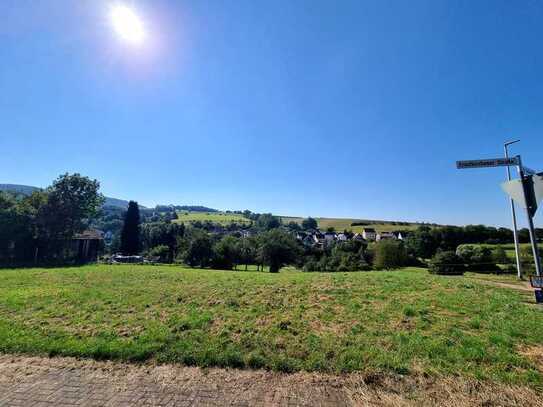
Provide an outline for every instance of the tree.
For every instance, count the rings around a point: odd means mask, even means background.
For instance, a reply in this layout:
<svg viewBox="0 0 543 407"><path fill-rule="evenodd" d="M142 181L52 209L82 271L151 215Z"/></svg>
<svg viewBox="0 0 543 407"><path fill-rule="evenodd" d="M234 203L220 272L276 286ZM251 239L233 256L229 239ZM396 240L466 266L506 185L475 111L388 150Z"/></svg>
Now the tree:
<svg viewBox="0 0 543 407"><path fill-rule="evenodd" d="M308 217L302 221L302 228L305 230L313 229L317 229L318 228L318 224L317 220L311 217Z"/></svg>
<svg viewBox="0 0 543 407"><path fill-rule="evenodd" d="M290 221L287 225L287 227L290 231L295 232L301 231L302 229L299 223L292 221Z"/></svg>
<svg viewBox="0 0 543 407"><path fill-rule="evenodd" d="M370 268L365 259L366 249L366 245L358 241L351 240L351 241L335 243L326 248L321 254L315 252L306 256L306 261L303 267L303 271L321 271L326 272L349 271L356 271L369 270Z"/></svg>
<svg viewBox="0 0 543 407"><path fill-rule="evenodd" d="M241 262L241 256L239 243L239 239L229 235L225 236L214 245L213 250L213 266L216 268L229 270L236 267L235 266Z"/></svg>
<svg viewBox="0 0 543 407"><path fill-rule="evenodd" d="M183 237L185 228L184 224L172 223L168 221L163 221L159 222L147 223L142 224L141 231L141 237L143 249L148 250L156 246L162 245L168 247L168 251L167 262L172 262L176 256L177 246L177 241L178 237Z"/></svg>
<svg viewBox="0 0 543 407"><path fill-rule="evenodd" d="M493 251L492 253L493 261L498 264L508 264L511 262L504 249L502 246L497 246Z"/></svg>
<svg viewBox="0 0 543 407"><path fill-rule="evenodd" d="M281 222L279 218L274 216L271 214L260 214L256 222L256 226L261 229L265 231L272 230L270 229L278 228L281 224Z"/></svg>
<svg viewBox="0 0 543 407"><path fill-rule="evenodd" d="M294 237L290 234L279 229L274 229L262 234L260 241L259 254L264 264L268 265L270 273L276 273L285 265L294 263L297 259L300 249Z"/></svg>
<svg viewBox="0 0 543 407"><path fill-rule="evenodd" d="M407 236L406 242L406 248L408 252L416 257L427 258L432 257L435 253L438 247L438 243L435 238L432 234L430 228L426 226L420 226L417 230Z"/></svg>
<svg viewBox="0 0 543 407"><path fill-rule="evenodd" d="M248 264L255 264L257 260L258 244L256 238L244 238L239 240L238 248L240 257L240 263L245 265L245 270L249 269L248 268Z"/></svg>
<svg viewBox="0 0 543 407"><path fill-rule="evenodd" d="M104 201L103 197L99 192L99 182L77 174L64 174L57 178L50 187L44 190L35 191L28 196L16 196L1 194L0 199L0 258L4 257L10 261L27 262L32 259L36 262L41 259L58 262L66 260L72 253L70 243L75 234L83 232L97 216Z"/></svg>
<svg viewBox="0 0 543 407"><path fill-rule="evenodd" d="M0 192L0 262L8 263L13 262L24 262L32 257L33 238L32 229L32 220L31 213L25 209L25 204L26 198L21 201L11 194Z"/></svg>
<svg viewBox="0 0 543 407"><path fill-rule="evenodd" d="M45 209L48 215L51 216L49 224L54 225L53 229L58 233L57 237L71 239L74 234L82 232L87 227L90 220L97 216L98 212L105 200L103 196L98 192L100 185L97 180L92 180L77 173L73 174L66 173L55 180L52 185L46 191L48 195L47 204Z"/></svg>
<svg viewBox="0 0 543 407"><path fill-rule="evenodd" d="M138 203L134 201L130 201L125 216L123 228L121 232L121 252L125 255L135 255L139 254L141 249L140 232L140 216Z"/></svg>
<svg viewBox="0 0 543 407"><path fill-rule="evenodd" d="M429 271L431 274L448 275L462 275L465 271L465 267L461 259L457 256L455 252L451 251L444 251L436 254L431 260L429 266Z"/></svg>
<svg viewBox="0 0 543 407"><path fill-rule="evenodd" d="M374 267L377 269L394 269L402 267L407 264L407 255L403 243L390 240L383 240L374 245L375 256L374 254Z"/></svg>
<svg viewBox="0 0 543 407"><path fill-rule="evenodd" d="M77 174L70 174L66 173L55 180L52 185L43 192L38 192L31 195L30 207L35 211L34 224L34 233L36 240L36 252L35 259L38 259L38 248L42 248L40 257L56 261L64 260L68 251L68 244L76 233L84 231L88 226L92 219L96 217L104 201L103 197L99 192L99 182Z"/></svg>
<svg viewBox="0 0 543 407"><path fill-rule="evenodd" d="M476 245L466 244L468 245L462 245L458 247L456 253L461 260L463 262L468 265L469 271L499 271L493 258L492 252L489 248Z"/></svg>
<svg viewBox="0 0 543 407"><path fill-rule="evenodd" d="M208 233L200 229L192 228L182 243L183 249L181 253L181 258L184 263L192 267L200 267L202 268L207 267L211 264L213 257L213 243Z"/></svg>
<svg viewBox="0 0 543 407"><path fill-rule="evenodd" d="M163 263L171 262L170 261L170 252L168 246L164 245L158 245L149 250L149 256L153 257L158 258L158 262Z"/></svg>
<svg viewBox="0 0 543 407"><path fill-rule="evenodd" d="M200 229L192 229L188 237L188 244L186 249L183 254L183 261L191 267L207 267L210 265L213 258L213 243L208 233Z"/></svg>

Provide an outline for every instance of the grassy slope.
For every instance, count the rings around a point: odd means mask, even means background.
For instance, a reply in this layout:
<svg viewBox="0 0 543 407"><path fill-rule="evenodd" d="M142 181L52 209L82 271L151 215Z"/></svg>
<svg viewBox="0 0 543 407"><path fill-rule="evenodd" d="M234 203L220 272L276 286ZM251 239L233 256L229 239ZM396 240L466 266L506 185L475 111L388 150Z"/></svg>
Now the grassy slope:
<svg viewBox="0 0 543 407"><path fill-rule="evenodd" d="M233 222L247 224L251 221L239 214L220 212L203 212L182 211L178 212L179 219L176 221L187 223L198 221L209 221L225 225ZM364 226L350 226L354 222L362 222L358 219L330 218L316 218L320 229L326 229L333 226L337 231L350 230L354 232L361 232ZM380 232L384 231L413 230L420 226L416 224L401 225L390 222L368 221L367 227L372 227ZM281 217L283 223L287 223L291 221L301 223L304 218L294 217L285 217Z"/></svg>
<svg viewBox="0 0 543 407"><path fill-rule="evenodd" d="M238 223L243 223L247 224L251 222L246 218L241 215L237 214L220 212L201 212L183 211L179 211L178 214L178 218L177 222L188 223L198 221L204 222L205 221L210 221L216 223L225 224L229 224L233 222Z"/></svg>
<svg viewBox="0 0 543 407"><path fill-rule="evenodd" d="M486 247L490 249L494 249L500 246L505 250L507 256L513 261L515 260L515 248L513 243L509 244L465 244L468 246L477 246ZM521 243L518 245L522 248L527 247L531 247L531 243ZM459 246L463 246L465 245L461 245Z"/></svg>
<svg viewBox="0 0 543 407"><path fill-rule="evenodd" d="M203 366L263 367L284 371L303 369L325 371L385 370L407 373L414 369L430 373L453 374L541 386L543 380L533 364L518 353L518 346L538 344L543 336L543 313L525 304L526 294L481 284L467 279L432 276L423 270L411 269L393 272L342 273L323 274L288 271L275 275L266 273L195 270L164 266L110 266L103 265L78 268L9 270L0 270L0 351L72 355L88 357L133 360L153 359Z"/></svg>
<svg viewBox="0 0 543 407"><path fill-rule="evenodd" d="M314 218L317 220L319 228L324 230L330 227L334 227L336 231L350 230L354 232L361 232L364 227L369 227L373 228L379 232L403 230L415 230L419 225L415 224L402 225L391 222L372 221L368 220L368 224L365 226L351 226L352 223L357 222L366 222L363 220L358 219L336 218ZM285 217L281 217L283 223L287 223L291 221L301 223L304 218L294 217Z"/></svg>

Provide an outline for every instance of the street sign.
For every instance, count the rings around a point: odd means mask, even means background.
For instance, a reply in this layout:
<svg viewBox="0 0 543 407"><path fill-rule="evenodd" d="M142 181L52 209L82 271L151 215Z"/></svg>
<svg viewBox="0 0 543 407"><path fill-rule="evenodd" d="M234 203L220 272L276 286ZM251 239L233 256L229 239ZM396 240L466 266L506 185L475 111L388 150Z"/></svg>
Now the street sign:
<svg viewBox="0 0 543 407"><path fill-rule="evenodd" d="M534 275L530 276L530 280L532 287L537 288L543 288L543 277L541 276L532 276Z"/></svg>
<svg viewBox="0 0 543 407"><path fill-rule="evenodd" d="M456 165L458 169L481 168L489 167L508 166L514 166L518 165L518 157L513 157L511 158L499 158L491 159L469 160L457 161Z"/></svg>
<svg viewBox="0 0 543 407"><path fill-rule="evenodd" d="M543 199L543 176L537 175L524 177L524 183L519 179L506 182L501 184L503 190L516 202L522 207L529 210L531 216L534 216L537 210L539 204Z"/></svg>

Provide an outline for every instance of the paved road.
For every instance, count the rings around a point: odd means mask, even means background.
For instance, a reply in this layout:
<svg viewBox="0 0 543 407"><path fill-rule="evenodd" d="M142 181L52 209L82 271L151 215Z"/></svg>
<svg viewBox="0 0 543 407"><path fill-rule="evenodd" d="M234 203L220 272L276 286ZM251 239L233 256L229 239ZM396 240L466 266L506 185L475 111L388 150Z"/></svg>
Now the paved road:
<svg viewBox="0 0 543 407"><path fill-rule="evenodd" d="M0 406L22 406L26 407L49 406L258 406L449 406L543 406L543 399L531 389L479 383L456 379L429 379L422 375L411 377L372 375L349 375L337 376L302 373L290 375L279 374L262 371L248 371L221 369L203 369L169 365L158 366L149 364L141 365L77 360L72 358L46 358L0 355Z"/></svg>
<svg viewBox="0 0 543 407"><path fill-rule="evenodd" d="M244 371L217 369L206 370L176 366L129 365L104 362L80 361L70 358L39 358L0 356L0 406L148 406L336 406L344 406L353 404L346 398L346 393L340 388L334 388L327 382L294 380L287 384L284 380L285 376L266 372Z"/></svg>

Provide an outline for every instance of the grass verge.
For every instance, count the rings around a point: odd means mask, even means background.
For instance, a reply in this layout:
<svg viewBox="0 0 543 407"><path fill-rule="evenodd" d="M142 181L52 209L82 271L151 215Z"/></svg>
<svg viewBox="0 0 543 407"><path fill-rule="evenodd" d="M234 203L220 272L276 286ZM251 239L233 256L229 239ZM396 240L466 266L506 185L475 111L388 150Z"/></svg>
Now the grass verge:
<svg viewBox="0 0 543 407"><path fill-rule="evenodd" d="M454 375L541 387L543 383L540 364L523 350L538 347L543 336L543 312L525 303L531 299L529 293L495 287L462 277L433 276L421 269L408 269L392 272L333 273L304 273L289 271L278 274L186 269L176 267L99 265L76 268L0 270L0 351L7 353L47 354L133 361L153 359L159 362L180 362L187 365L262 368L286 372L302 370L327 372L386 371L407 374L413 372L440 375Z"/></svg>

